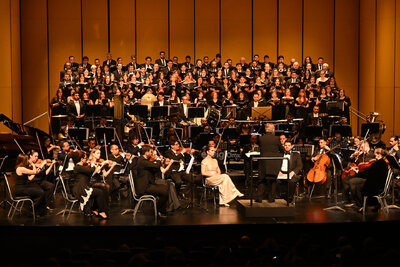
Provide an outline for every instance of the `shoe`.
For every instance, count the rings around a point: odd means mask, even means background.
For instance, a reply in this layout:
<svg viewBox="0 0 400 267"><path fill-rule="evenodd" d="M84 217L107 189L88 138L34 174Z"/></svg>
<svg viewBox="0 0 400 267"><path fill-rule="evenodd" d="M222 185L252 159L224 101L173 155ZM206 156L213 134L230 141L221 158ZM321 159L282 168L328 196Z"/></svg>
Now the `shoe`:
<svg viewBox="0 0 400 267"><path fill-rule="evenodd" d="M220 204L220 206L225 207L230 207L230 205L226 203L224 204Z"/></svg>
<svg viewBox="0 0 400 267"><path fill-rule="evenodd" d="M243 197L245 195L242 193L238 192L238 197Z"/></svg>
<svg viewBox="0 0 400 267"><path fill-rule="evenodd" d="M100 212L97 216L98 217L105 220L109 219L109 218L106 214L106 217L103 217Z"/></svg>
<svg viewBox="0 0 400 267"><path fill-rule="evenodd" d="M161 218L166 218L167 216L167 214L162 212L158 212L158 216Z"/></svg>
<svg viewBox="0 0 400 267"><path fill-rule="evenodd" d="M262 199L255 199L255 202L260 203L262 203Z"/></svg>

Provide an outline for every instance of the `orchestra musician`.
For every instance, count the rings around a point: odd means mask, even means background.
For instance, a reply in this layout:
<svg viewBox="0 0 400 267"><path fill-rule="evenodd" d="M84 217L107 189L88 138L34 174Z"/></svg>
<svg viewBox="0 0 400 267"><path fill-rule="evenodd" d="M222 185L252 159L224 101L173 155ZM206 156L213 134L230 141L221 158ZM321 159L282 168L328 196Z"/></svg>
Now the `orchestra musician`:
<svg viewBox="0 0 400 267"><path fill-rule="evenodd" d="M375 159L370 161L371 164L365 171L357 173L356 177L350 180L350 185L351 193L353 197L355 203L354 204L358 207L360 212L362 210L363 198L365 196L373 196L381 193L385 185L387 175L389 167L386 157L388 153L385 149L378 148L374 150ZM375 206L375 211L380 206L372 202L372 205Z"/></svg>
<svg viewBox="0 0 400 267"><path fill-rule="evenodd" d="M175 138L171 138L169 143L170 147L164 154L164 158L171 159L175 161L169 170L165 174L165 179L172 179L175 184L177 193L179 194L181 193L180 189L184 180L189 184L185 188L184 193L182 191L183 197L188 196L192 192L193 184L193 180L192 175L186 173L185 168L185 164L189 156L186 152L191 152L191 149L181 148L177 139Z"/></svg>
<svg viewBox="0 0 400 267"><path fill-rule="evenodd" d="M53 168L55 161L51 161L47 162L46 160L40 160L38 152L34 150L27 151L29 158L30 167L36 166L38 171L35 175L31 182L31 183L35 183L39 185L39 187L43 190L47 209L50 209L51 203L53 199L54 184L49 181L48 176L50 172Z"/></svg>
<svg viewBox="0 0 400 267"><path fill-rule="evenodd" d="M319 147L316 150L312 156L311 160L315 163L319 158L320 157L325 154L331 150L329 147L326 139L321 137L318 142ZM323 186L325 194L325 198L330 198L330 192L332 179L331 178L331 174L332 162L331 160L329 164L326 168L326 172L327 176L326 180L323 184Z"/></svg>
<svg viewBox="0 0 400 267"><path fill-rule="evenodd" d="M286 140L283 147L284 151L283 157L289 158L289 162L283 159L280 172L278 174L278 179L283 179L284 182L286 178L287 180L287 175L289 175L289 186L288 199L289 203L294 203L294 198L293 198L297 182L299 182L301 178L301 173L303 169L303 165L300 153L296 151L292 151L294 146L290 140Z"/></svg>
<svg viewBox="0 0 400 267"><path fill-rule="evenodd" d="M33 182L35 175L39 173L40 169L34 164L29 162L28 155L24 154L19 154L16 161L16 174L15 195L16 197L21 196L26 196L30 198L34 202L35 212L37 216L43 216L47 214L45 193L38 183Z"/></svg>
<svg viewBox="0 0 400 267"><path fill-rule="evenodd" d="M137 174L134 178L136 193L140 195L147 194L153 195L158 197L157 205L157 209L159 213L159 216L164 217L166 216L167 206L169 193L167 185L163 184L156 184L156 175L160 172L161 162L161 158L155 155L153 148L148 145L144 145L142 148L142 154L139 158L137 164Z"/></svg>
<svg viewBox="0 0 400 267"><path fill-rule="evenodd" d="M207 156L202 160L201 165L201 174L206 177L206 184L218 186L219 192L219 205L229 207L228 203L235 199L236 197L240 197L244 196L235 186L232 181L230 177L226 174L221 174L220 168L218 167L218 163L214 156L217 149L213 146L207 146Z"/></svg>
<svg viewBox="0 0 400 267"><path fill-rule="evenodd" d="M91 167L87 165L87 158L86 153L81 150L77 150L70 153L70 155L73 160L75 165L74 169L74 173L76 181L73 188L73 194L78 200L80 204L80 210L84 211L85 215L94 215L98 216L103 219L107 219L108 217L106 213L107 209L106 199L105 198L102 190L94 187L91 187L90 182L91 176L95 173L99 173L105 163L104 163L95 167Z"/></svg>

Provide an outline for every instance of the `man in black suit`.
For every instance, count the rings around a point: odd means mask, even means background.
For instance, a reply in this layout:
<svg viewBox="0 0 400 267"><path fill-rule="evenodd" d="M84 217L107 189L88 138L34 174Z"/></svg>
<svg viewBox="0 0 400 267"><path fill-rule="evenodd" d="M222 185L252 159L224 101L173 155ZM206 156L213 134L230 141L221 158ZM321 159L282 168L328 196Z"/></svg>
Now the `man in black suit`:
<svg viewBox="0 0 400 267"><path fill-rule="evenodd" d="M189 120L189 117L188 110L190 106L190 100L188 95L183 95L182 98L182 103L183 104L179 105L178 111L178 115L181 120L185 121Z"/></svg>
<svg viewBox="0 0 400 267"><path fill-rule="evenodd" d="M164 155L165 158L172 159L175 161L171 166L169 170L165 174L165 179L171 179L174 181L177 193L179 194L181 185L182 185L184 179L188 184L185 189L184 194L189 195L192 190L193 184L193 180L191 175L185 172L185 161L188 161L188 154L186 154L187 149L183 148L183 152L177 153L180 148L179 144L176 138L170 138L169 146L170 144L170 149L165 152Z"/></svg>
<svg viewBox="0 0 400 267"><path fill-rule="evenodd" d="M283 156L289 159L289 168L287 167L288 162L285 160L282 161L281 169L278 175L278 179L282 179L282 181L286 181L288 173L289 175L289 191L288 195L289 203L293 203L293 198L297 182L299 182L301 178L301 172L303 168L302 160L300 153L296 151L292 151L293 147L291 140L286 140L284 144L284 154Z"/></svg>
<svg viewBox="0 0 400 267"><path fill-rule="evenodd" d="M159 65L161 69L167 67L167 60L165 58L165 53L166 52L162 51L160 53L160 58L155 61L155 63Z"/></svg>
<svg viewBox="0 0 400 267"><path fill-rule="evenodd" d="M169 105L169 101L164 99L165 98L164 93L160 92L157 96L157 101L153 103L153 106L157 107L160 106L165 106ZM165 115L167 115L166 113Z"/></svg>
<svg viewBox="0 0 400 267"><path fill-rule="evenodd" d="M112 57L111 53L108 53L106 58L107 58L103 63L103 69L106 64L109 67L111 72L113 72L115 69L117 63L116 61L112 59Z"/></svg>
<svg viewBox="0 0 400 267"><path fill-rule="evenodd" d="M152 148L148 145L144 145L142 148L142 156L139 157L137 164L137 174L134 178L135 188L138 195L150 194L151 195L158 196L157 208L159 212L159 215L164 216L166 215L166 211L169 191L168 190L168 186L164 184L156 184L156 174L160 172L160 168L161 164L160 158L154 161L149 160L152 156L154 152Z"/></svg>
<svg viewBox="0 0 400 267"><path fill-rule="evenodd" d="M123 69L123 65L122 64L118 64L117 67L118 68L114 71L113 75L114 73L114 77L117 82L118 82L123 79L124 73L122 67Z"/></svg>
<svg viewBox="0 0 400 267"><path fill-rule="evenodd" d="M77 71L79 66L80 65L76 62L75 61L75 57L73 56L69 56L69 61L72 71ZM64 66L64 70L66 67L67 66Z"/></svg>
<svg viewBox="0 0 400 267"><path fill-rule="evenodd" d="M276 179L280 170L282 164L282 160L259 160L259 172L258 183L257 196L255 201L261 203L266 189L268 193L268 202L275 202L276 186ZM275 128L273 124L267 123L265 128L266 134L260 138L259 137L260 155L262 157L282 157L282 151L280 151L280 144L279 137L275 135Z"/></svg>
<svg viewBox="0 0 400 267"><path fill-rule="evenodd" d="M194 65L191 63L191 58L188 54L185 58L185 63L181 64L186 66L186 70L189 71L191 71Z"/></svg>
<svg viewBox="0 0 400 267"><path fill-rule="evenodd" d="M270 65L271 69L273 69L275 65L274 63L270 61L270 59L268 55L264 55L264 61L261 65L261 68L264 69L265 69L265 65L268 64Z"/></svg>
<svg viewBox="0 0 400 267"><path fill-rule="evenodd" d="M145 59L145 63L141 66L145 68L147 72L149 72L153 71L154 66L153 66L152 62L151 64L152 58L148 56Z"/></svg>
<svg viewBox="0 0 400 267"><path fill-rule="evenodd" d="M222 77L228 79L230 78L230 72L231 70L228 62L225 62L222 69Z"/></svg>
<svg viewBox="0 0 400 267"><path fill-rule="evenodd" d="M67 106L67 112L70 117L73 117L76 125L79 126L83 125L85 113L85 106L83 102L81 100L80 102L80 97L78 92L75 92L73 96L73 100L70 101Z"/></svg>
<svg viewBox="0 0 400 267"><path fill-rule="evenodd" d="M262 98L261 100L259 94L255 92L253 95L253 100L249 103L249 107L262 107L267 106L265 101L262 101Z"/></svg>
<svg viewBox="0 0 400 267"><path fill-rule="evenodd" d="M128 63L127 66L129 69L129 66L133 66L133 70L135 70L139 69L140 66L139 65L138 63L137 65L136 56L132 55L131 58L131 62Z"/></svg>
<svg viewBox="0 0 400 267"><path fill-rule="evenodd" d="M81 64L84 70L86 69L90 71L91 64L89 62L89 58L86 56L85 55L82 59L82 64Z"/></svg>

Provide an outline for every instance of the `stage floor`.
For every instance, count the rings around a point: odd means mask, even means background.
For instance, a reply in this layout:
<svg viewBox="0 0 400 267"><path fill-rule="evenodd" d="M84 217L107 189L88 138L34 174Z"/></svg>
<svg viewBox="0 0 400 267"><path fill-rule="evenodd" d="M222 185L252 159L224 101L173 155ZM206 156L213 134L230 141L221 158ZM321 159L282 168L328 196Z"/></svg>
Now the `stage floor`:
<svg viewBox="0 0 400 267"><path fill-rule="evenodd" d="M0 208L0 225L5 226L9 226L13 225L18 226L138 226L149 225L172 226L179 226L184 225L188 226L205 225L232 225L255 224L298 224L321 223L335 223L389 221L400 220L400 210L392 209L387 215L381 210L377 212L370 211L364 216L354 208L345 208L345 212L334 210L323 210L333 205L333 200L321 197L317 197L311 200L307 198L298 200L294 208L293 216L289 217L275 216L265 218L257 217L245 217L238 209L239 204L236 200L232 202L230 207L218 207L214 209L212 201L205 202L203 201L201 206L190 208L183 208L169 214L164 218L154 218L153 211L150 205L145 204L134 221L132 212L121 216L122 211L131 207L128 200L124 200L119 203L113 203L111 206L111 212L108 220L104 220L97 217L86 217L82 214L71 214L68 220L63 215L56 215L63 207L63 200L60 194L57 194L55 199L56 207L49 215L37 219L34 223L26 212L22 214L17 213L12 221L7 218L8 209ZM281 203L286 203L282 199Z"/></svg>

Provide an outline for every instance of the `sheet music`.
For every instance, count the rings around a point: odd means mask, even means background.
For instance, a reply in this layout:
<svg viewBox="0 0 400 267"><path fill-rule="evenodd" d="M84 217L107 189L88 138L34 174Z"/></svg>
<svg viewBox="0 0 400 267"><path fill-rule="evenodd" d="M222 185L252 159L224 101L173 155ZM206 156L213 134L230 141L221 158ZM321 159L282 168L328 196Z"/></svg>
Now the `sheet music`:
<svg viewBox="0 0 400 267"><path fill-rule="evenodd" d="M259 156L260 154L260 152L259 152L253 151L255 152L249 152L245 154L249 159L251 156Z"/></svg>
<svg viewBox="0 0 400 267"><path fill-rule="evenodd" d="M188 165L186 170L186 174L189 174L191 169L194 162L194 157L192 156L190 161Z"/></svg>

